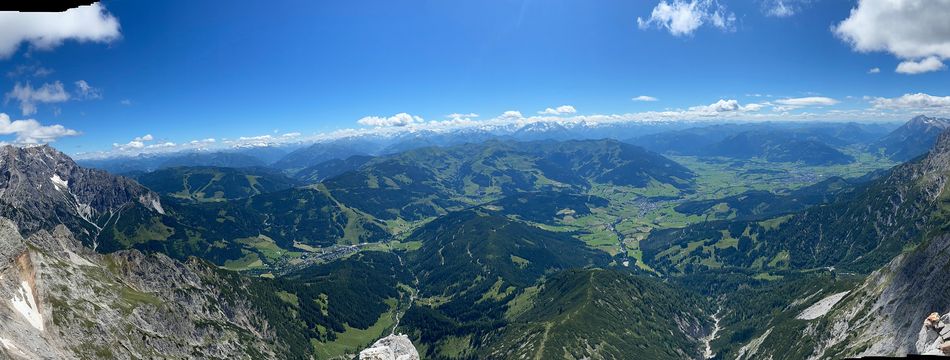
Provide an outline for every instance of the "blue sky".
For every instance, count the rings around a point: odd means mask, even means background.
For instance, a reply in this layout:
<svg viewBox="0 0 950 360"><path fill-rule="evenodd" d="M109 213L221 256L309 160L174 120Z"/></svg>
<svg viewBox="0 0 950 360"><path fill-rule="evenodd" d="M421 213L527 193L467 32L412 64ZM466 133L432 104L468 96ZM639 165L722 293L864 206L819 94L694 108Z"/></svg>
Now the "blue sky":
<svg viewBox="0 0 950 360"><path fill-rule="evenodd" d="M921 13L950 14L950 1L905 0L904 12L891 19L884 1L729 0L615 1L565 0L441 1L148 1L116 0L103 2L81 17L91 25L78 29L56 29L56 17L26 18L14 13L0 14L0 31L25 22L34 28L0 36L0 90L6 94L0 108L11 120L34 119L43 127L62 125L60 132L38 137L13 130L6 131L6 142L47 142L71 154L99 151L133 150L168 143L170 149L196 139L214 138L218 144L244 136L304 137L345 128L415 127L452 118L451 114L481 114L453 117L467 123L496 120L506 111L518 111L521 121L620 118L633 121L646 119L827 120L899 120L916 113L946 114L950 108L944 59L950 58L950 33L935 22L933 33L921 34L910 25ZM908 23L906 32L897 27L897 40L874 31L875 22ZM907 50L930 40L930 53ZM841 28L840 23L854 17L853 24ZM641 95L658 101L634 101ZM16 41L13 51L2 47Z"/></svg>

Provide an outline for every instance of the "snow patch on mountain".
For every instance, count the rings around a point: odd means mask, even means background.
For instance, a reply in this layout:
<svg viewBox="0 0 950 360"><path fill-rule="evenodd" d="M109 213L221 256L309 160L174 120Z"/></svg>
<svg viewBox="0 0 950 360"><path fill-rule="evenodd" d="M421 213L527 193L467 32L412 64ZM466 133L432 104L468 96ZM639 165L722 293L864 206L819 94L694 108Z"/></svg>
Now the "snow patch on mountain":
<svg viewBox="0 0 950 360"><path fill-rule="evenodd" d="M27 281L23 281L19 290L19 295L15 294L11 300L14 309L24 316L24 317L32 326L41 331L44 331L44 326L43 319L33 295L30 285Z"/></svg>
<svg viewBox="0 0 950 360"><path fill-rule="evenodd" d="M54 174L50 179L53 184L57 190L62 191L68 191L68 181L61 178L60 178L58 174Z"/></svg>

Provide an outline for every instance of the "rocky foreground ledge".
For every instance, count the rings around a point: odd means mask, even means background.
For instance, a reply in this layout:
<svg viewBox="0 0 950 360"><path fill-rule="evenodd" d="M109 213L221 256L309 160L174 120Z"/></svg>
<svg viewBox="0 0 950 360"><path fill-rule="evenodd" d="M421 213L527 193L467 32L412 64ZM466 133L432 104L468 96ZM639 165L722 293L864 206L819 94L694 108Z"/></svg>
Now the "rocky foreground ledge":
<svg viewBox="0 0 950 360"><path fill-rule="evenodd" d="M414 346L407 336L403 334L393 334L378 340L370 347L361 351L359 355L359 360L419 360L420 358L418 353Z"/></svg>

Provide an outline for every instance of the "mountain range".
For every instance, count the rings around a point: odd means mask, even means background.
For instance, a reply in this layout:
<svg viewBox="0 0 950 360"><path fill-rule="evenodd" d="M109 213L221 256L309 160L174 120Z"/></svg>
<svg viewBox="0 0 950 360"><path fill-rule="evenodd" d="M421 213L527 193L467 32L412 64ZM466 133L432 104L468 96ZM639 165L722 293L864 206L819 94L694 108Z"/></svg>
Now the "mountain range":
<svg viewBox="0 0 950 360"><path fill-rule="evenodd" d="M0 289L0 354L13 358L350 358L388 334L404 333L424 359L502 358L800 359L915 354L921 319L932 311L947 311L950 298L941 278L947 265L950 133L941 133L921 155L892 168L765 189L717 167L721 157L742 159L752 151L762 173L782 180L789 162L832 174L860 165L871 169L866 154L844 161L830 161L836 154L857 154L881 136L857 133L861 126L832 124L822 128L752 129L738 125L702 151L734 151L677 160L635 145L610 139L517 141L505 138L471 143L443 143L391 153L378 149L323 162L308 150L298 154L302 162L279 169L265 167L175 166L122 176L83 167L50 146L2 147L0 166ZM926 132L938 122L915 118L906 127ZM712 196L714 189L726 189L725 196ZM544 134L545 127L524 130Z"/></svg>

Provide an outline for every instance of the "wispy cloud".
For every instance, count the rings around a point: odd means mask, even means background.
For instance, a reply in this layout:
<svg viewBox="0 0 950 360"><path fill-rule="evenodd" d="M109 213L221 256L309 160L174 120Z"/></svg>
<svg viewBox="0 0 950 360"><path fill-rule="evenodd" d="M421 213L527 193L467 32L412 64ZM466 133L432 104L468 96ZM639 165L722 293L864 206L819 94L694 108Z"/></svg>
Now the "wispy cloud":
<svg viewBox="0 0 950 360"><path fill-rule="evenodd" d="M76 89L72 92L68 92L62 82L56 81L49 83L45 83L41 86L35 89L30 82L23 83L17 82L12 90L5 94L5 104L12 100L18 102L23 115L28 116L36 113L40 104L51 104L62 103L71 100L93 100L102 98L102 94L101 90L92 86L86 80L79 80L74 83Z"/></svg>
<svg viewBox="0 0 950 360"><path fill-rule="evenodd" d="M28 116L37 113L37 104L46 103L58 103L68 101L70 97L61 82L56 82L44 84L38 88L34 88L30 83L20 84L22 83L16 83L13 89L5 95L5 102L12 100L19 102L19 106L23 115Z"/></svg>
<svg viewBox="0 0 950 360"><path fill-rule="evenodd" d="M87 100L88 99L102 99L102 91L99 89L91 86L87 81L83 80L79 80L74 83L76 87L75 95L77 99Z"/></svg>
<svg viewBox="0 0 950 360"><path fill-rule="evenodd" d="M17 65L14 69L7 72L7 77L12 78L37 77L35 78L45 77L51 75L55 71L37 64L24 64L22 65Z"/></svg>
<svg viewBox="0 0 950 360"><path fill-rule="evenodd" d="M633 101L644 102L655 102L659 100L655 97L645 95L641 95L636 97L632 98Z"/></svg>
<svg viewBox="0 0 950 360"><path fill-rule="evenodd" d="M809 0L763 0L762 5L764 13L768 16L781 18L794 16L798 13L807 5L812 2Z"/></svg>

